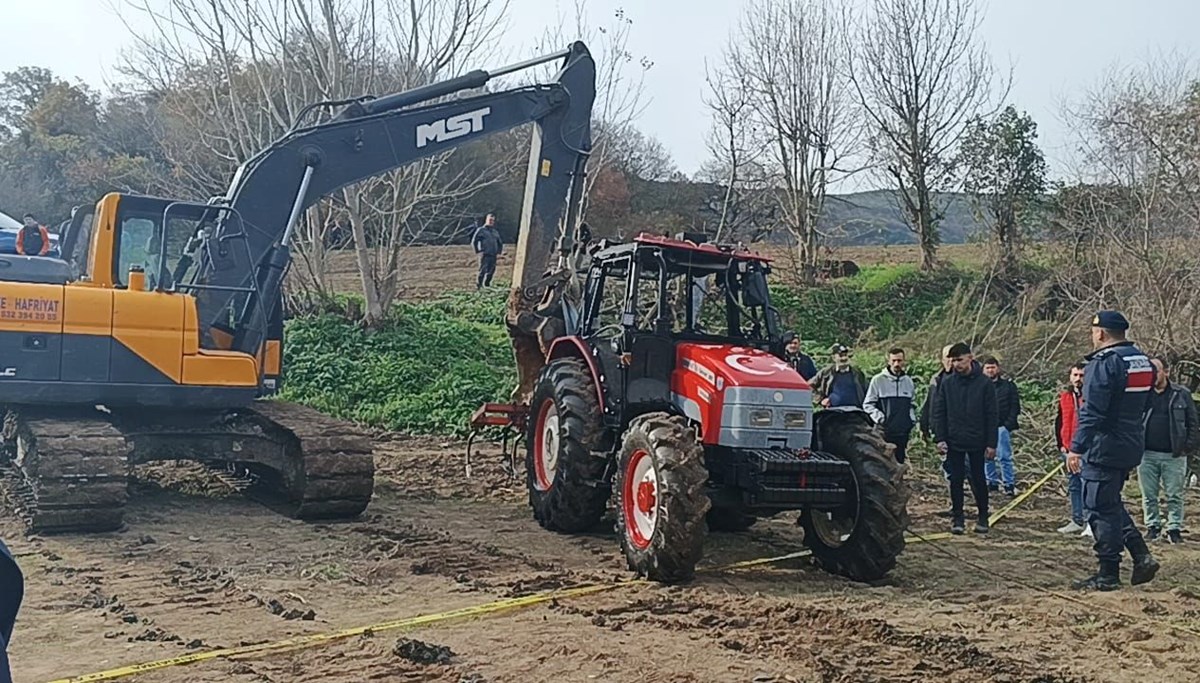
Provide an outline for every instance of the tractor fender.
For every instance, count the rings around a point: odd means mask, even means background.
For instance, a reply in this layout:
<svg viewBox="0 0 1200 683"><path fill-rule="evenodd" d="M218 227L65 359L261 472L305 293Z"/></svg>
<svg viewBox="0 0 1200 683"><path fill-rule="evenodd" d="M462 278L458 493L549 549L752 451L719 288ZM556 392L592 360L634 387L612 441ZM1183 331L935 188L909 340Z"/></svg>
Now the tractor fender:
<svg viewBox="0 0 1200 683"><path fill-rule="evenodd" d="M816 410L813 415L813 425L814 447L819 433L817 427L820 423L833 421L848 425L859 422L865 426L875 428L877 424L863 408L856 406L838 406Z"/></svg>
<svg viewBox="0 0 1200 683"><path fill-rule="evenodd" d="M583 339L577 336L567 336L557 338L552 342L546 358L546 362L561 358L578 358L583 360L589 368L595 388L599 407L605 406L604 388L600 378L601 376L596 360L590 347Z"/></svg>

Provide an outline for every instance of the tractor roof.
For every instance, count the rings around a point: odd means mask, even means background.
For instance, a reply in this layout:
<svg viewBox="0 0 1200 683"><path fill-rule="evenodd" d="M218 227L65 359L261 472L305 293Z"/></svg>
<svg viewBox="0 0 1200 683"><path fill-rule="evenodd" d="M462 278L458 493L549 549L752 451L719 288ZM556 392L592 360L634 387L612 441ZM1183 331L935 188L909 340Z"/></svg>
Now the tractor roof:
<svg viewBox="0 0 1200 683"><path fill-rule="evenodd" d="M640 233L632 241L603 248L594 254L594 258L601 260L611 260L627 256L640 251L654 251L662 253L667 260L675 264L704 269L713 269L724 268L731 261L749 261L768 262L772 260L763 255L738 246L726 244L718 244Z"/></svg>

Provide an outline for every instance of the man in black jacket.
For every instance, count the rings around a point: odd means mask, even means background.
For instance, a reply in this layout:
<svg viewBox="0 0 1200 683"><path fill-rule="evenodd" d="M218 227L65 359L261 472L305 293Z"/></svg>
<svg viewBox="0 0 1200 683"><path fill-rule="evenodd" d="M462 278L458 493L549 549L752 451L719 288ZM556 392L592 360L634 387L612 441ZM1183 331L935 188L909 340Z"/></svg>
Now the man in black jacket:
<svg viewBox="0 0 1200 683"><path fill-rule="evenodd" d="M488 214L483 225L473 232L472 243L475 252L480 255L479 268L477 279L477 290L485 286L490 287L496 268L498 256L502 253L503 247L502 239L495 225L495 214Z"/></svg>
<svg viewBox="0 0 1200 683"><path fill-rule="evenodd" d="M785 360L807 381L811 380L818 372L812 358L801 350L801 340L798 334L792 330L783 334L781 339L785 349Z"/></svg>
<svg viewBox="0 0 1200 683"><path fill-rule="evenodd" d="M1165 494L1167 504L1166 539L1171 544L1183 543L1181 534L1184 512L1184 497L1187 457L1197 447L1197 410L1190 392L1187 388L1170 380L1170 366L1165 358L1157 357L1150 359L1156 370L1156 379L1151 391L1144 419L1145 429L1145 452L1137 469L1142 498L1144 521L1147 528L1146 540L1155 540L1164 532L1159 504L1160 492Z"/></svg>
<svg viewBox="0 0 1200 683"><path fill-rule="evenodd" d="M23 596L23 576L11 553L4 543L0 540L0 683L12 683L7 654L7 646L10 641L16 618Z"/></svg>
<svg viewBox="0 0 1200 683"><path fill-rule="evenodd" d="M932 406L932 429L939 452L945 454L949 469L952 504L952 533L960 534L964 532L963 493L963 480L969 476L977 510L976 533L985 534L989 529L988 492L984 471L984 461L995 458L999 424L996 394L993 384L983 373L968 344L958 343L950 348L951 374L939 380Z"/></svg>
<svg viewBox="0 0 1200 683"><path fill-rule="evenodd" d="M1020 402L1018 389L1014 381L1004 376L999 361L993 356L985 356L982 360L983 373L992 381L995 389L1000 424L998 434L996 459L987 461L985 468L985 473L989 491L999 491L1002 475L1005 494L1015 496L1015 472L1011 436L1018 428L1018 419L1020 411Z"/></svg>

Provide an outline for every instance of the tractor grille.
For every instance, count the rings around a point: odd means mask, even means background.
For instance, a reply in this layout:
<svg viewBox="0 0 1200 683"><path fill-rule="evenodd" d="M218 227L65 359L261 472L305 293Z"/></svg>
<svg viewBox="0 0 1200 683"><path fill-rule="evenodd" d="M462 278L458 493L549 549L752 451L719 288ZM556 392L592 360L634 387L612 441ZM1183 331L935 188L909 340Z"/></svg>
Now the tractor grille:
<svg viewBox="0 0 1200 683"><path fill-rule="evenodd" d="M711 447L705 451L708 468L718 486L737 489L741 494L742 504L747 508L763 510L783 510L811 507L830 508L845 504L852 479L850 464L825 452L776 449L740 449Z"/></svg>

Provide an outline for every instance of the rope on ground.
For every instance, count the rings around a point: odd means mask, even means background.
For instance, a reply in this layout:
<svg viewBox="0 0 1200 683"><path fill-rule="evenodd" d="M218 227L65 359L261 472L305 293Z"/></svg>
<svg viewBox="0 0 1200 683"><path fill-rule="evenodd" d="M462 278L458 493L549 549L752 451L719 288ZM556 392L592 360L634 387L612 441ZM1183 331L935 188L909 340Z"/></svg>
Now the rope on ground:
<svg viewBox="0 0 1200 683"><path fill-rule="evenodd" d="M56 683L83 683L112 680L150 671L196 663L217 658L286 651L318 645L370 633L415 627L444 621L474 617L527 607L553 600L569 599L645 582L641 580L629 580L607 584L596 584L570 589L546 592L518 598L506 599L434 614L422 615L384 623L248 646L218 649L133 665L51 682Z"/></svg>
<svg viewBox="0 0 1200 683"><path fill-rule="evenodd" d="M453 620L478 617L525 608L557 600L563 600L601 593L629 586L650 584L648 580L631 579L605 584L594 584L568 589L548 591L518 598L503 599L478 605L371 625L253 645L218 649L122 667L70 678L53 680L48 683L88 683L114 680L150 671L192 664L219 658L228 658L267 653L277 653L321 645L369 633L410 628ZM712 573L761 566L809 556L811 551L806 550L779 556L742 561L702 570L697 573ZM1063 467L1061 463L1033 486L991 517L993 525L1040 488ZM951 537L950 533L924 534L906 530L913 537L910 542L928 544Z"/></svg>
<svg viewBox="0 0 1200 683"><path fill-rule="evenodd" d="M937 551L983 574L1045 595L1052 596L1071 603L1088 608L1102 611L1131 620L1135 623L1141 623L1162 626L1198 637L1200 637L1200 630L1177 624L1163 619L1159 619L1132 614L1118 609L1086 600L1079 597L1033 584L1027 581L993 570L951 551L940 544L928 543ZM925 541L932 541L932 538L926 537Z"/></svg>

